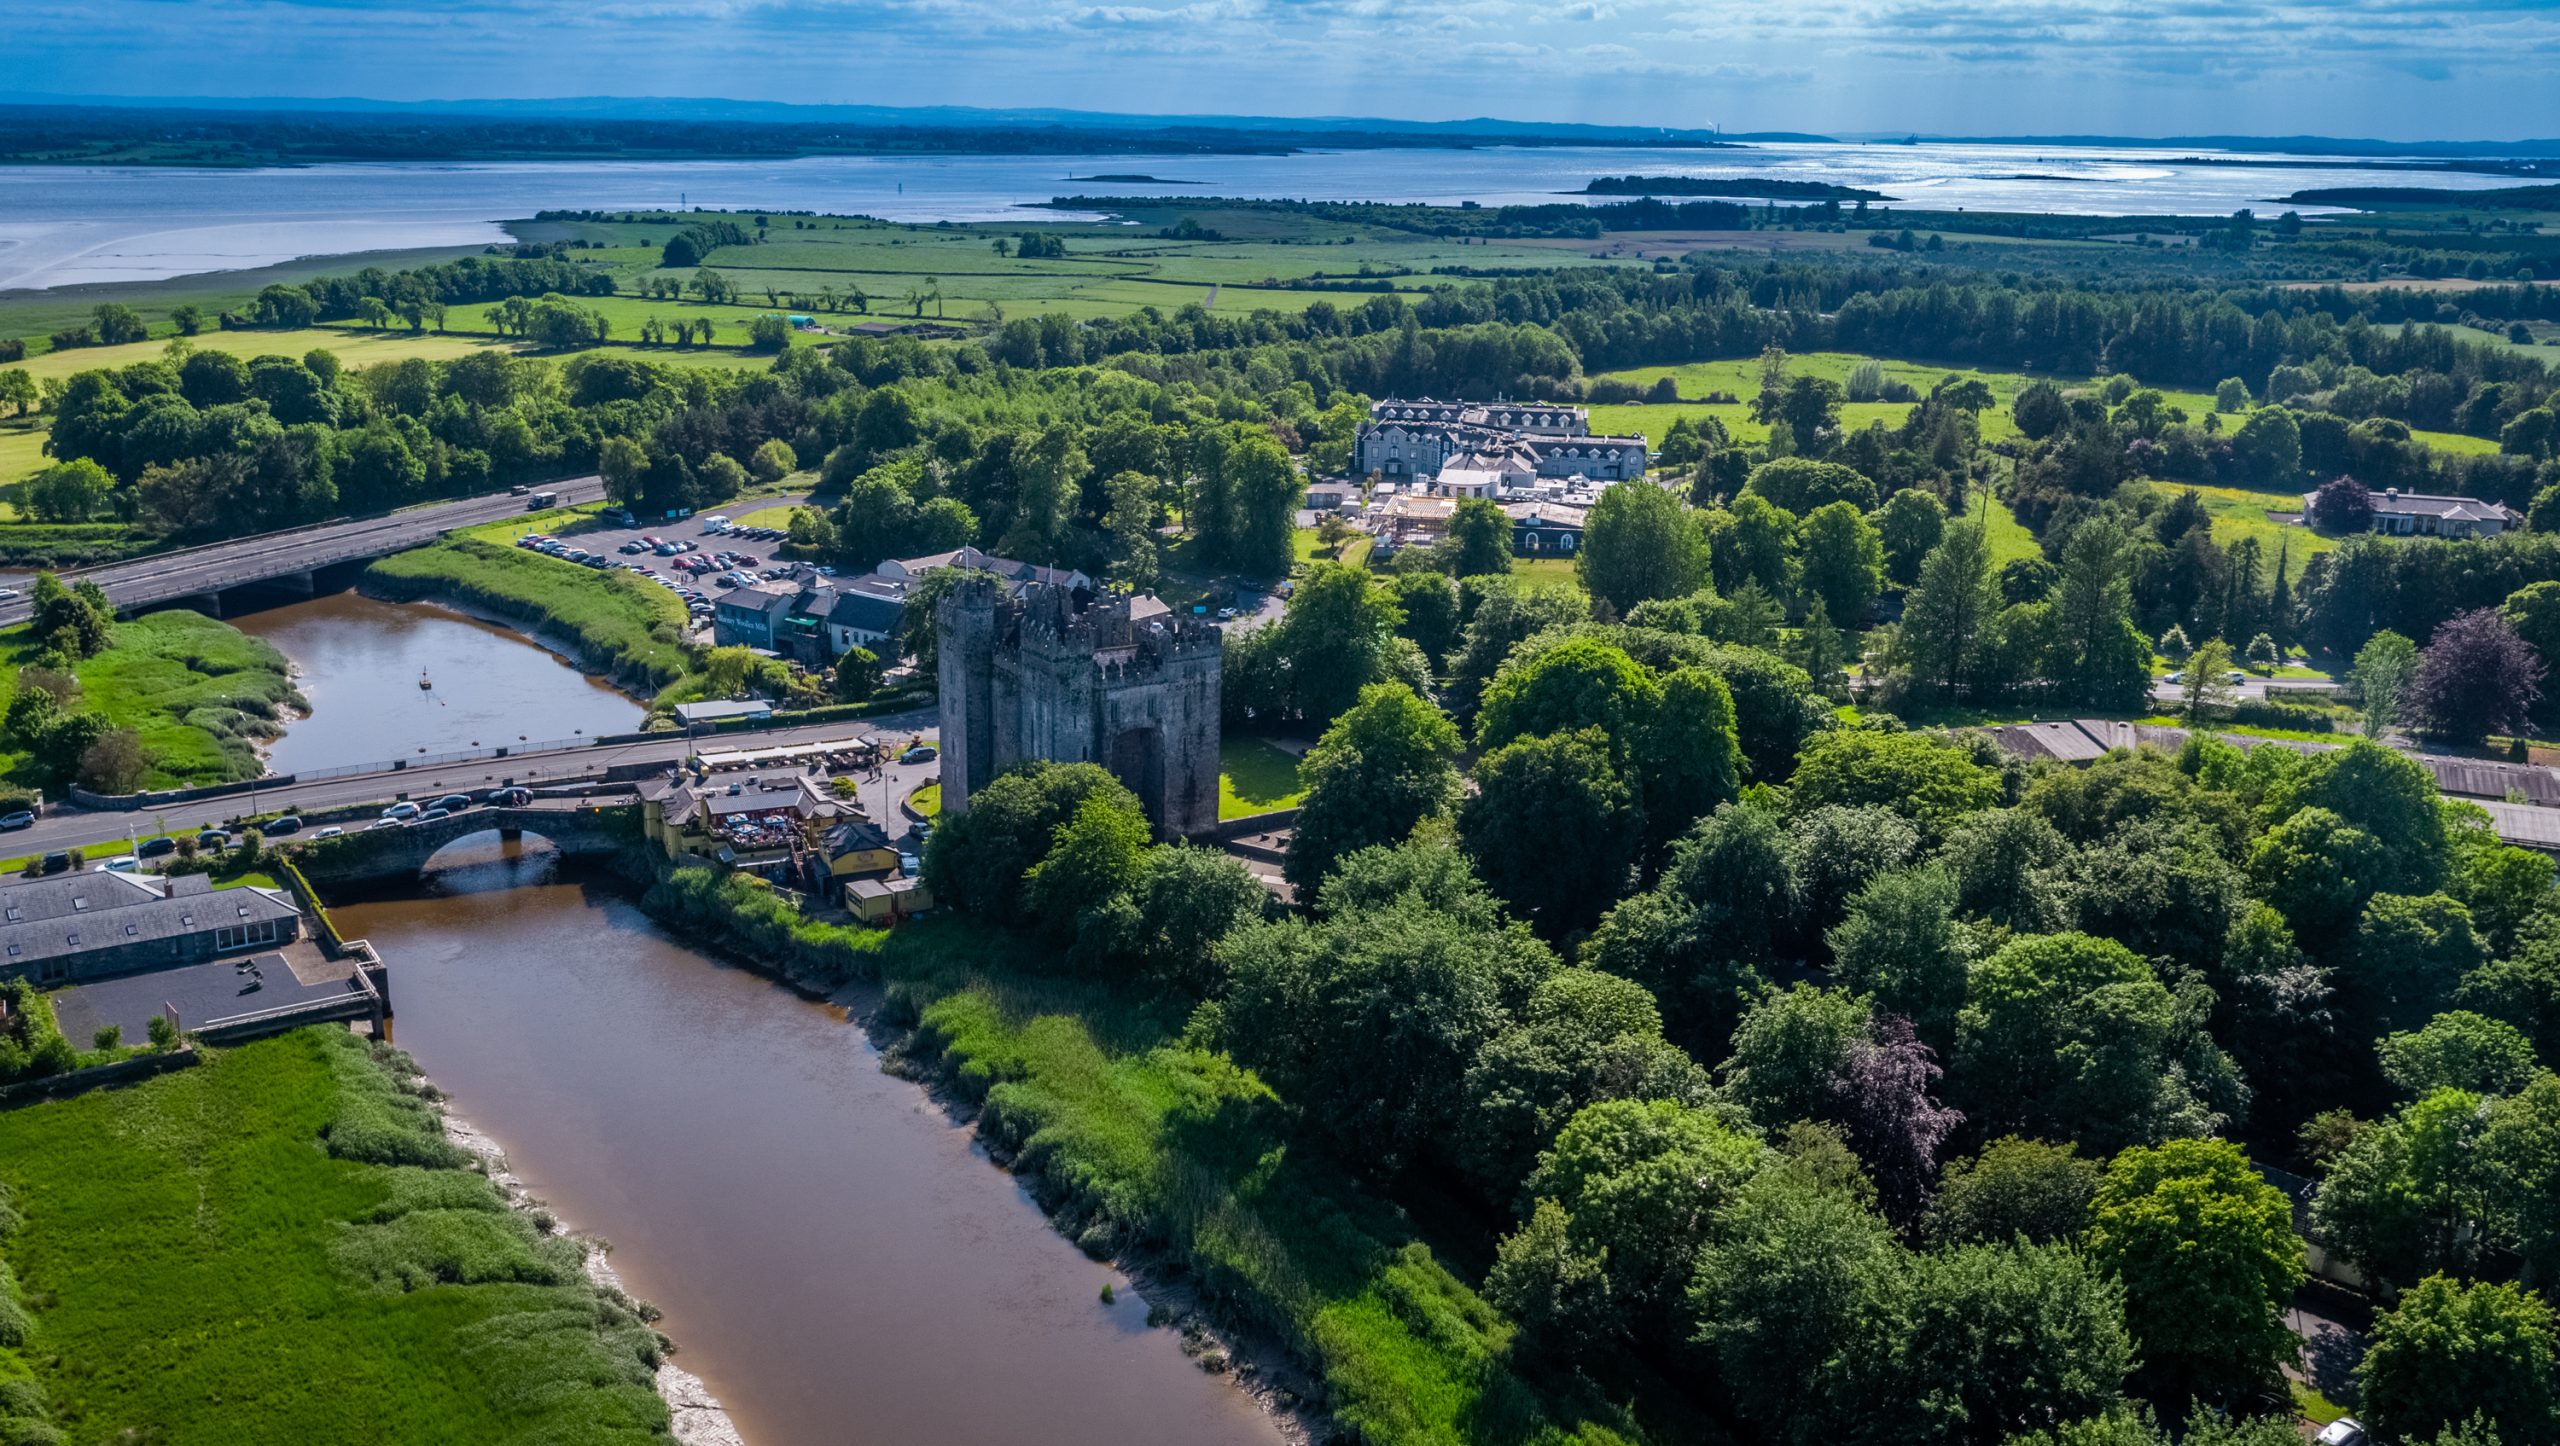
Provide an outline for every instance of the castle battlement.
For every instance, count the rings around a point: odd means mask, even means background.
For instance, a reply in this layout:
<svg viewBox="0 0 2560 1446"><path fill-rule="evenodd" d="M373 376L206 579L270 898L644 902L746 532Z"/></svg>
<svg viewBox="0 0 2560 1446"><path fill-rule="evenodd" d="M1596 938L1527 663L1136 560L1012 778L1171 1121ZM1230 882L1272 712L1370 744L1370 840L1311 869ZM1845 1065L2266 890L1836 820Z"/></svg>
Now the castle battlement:
<svg viewBox="0 0 2560 1446"><path fill-rule="evenodd" d="M1223 638L1214 624L1173 614L1157 600L1037 583L1010 594L986 579L968 579L948 593L935 614L940 656L943 808L951 814L966 810L967 796L1006 769L1031 759L1102 763L1139 795L1161 832L1181 835L1212 827L1216 819Z"/></svg>

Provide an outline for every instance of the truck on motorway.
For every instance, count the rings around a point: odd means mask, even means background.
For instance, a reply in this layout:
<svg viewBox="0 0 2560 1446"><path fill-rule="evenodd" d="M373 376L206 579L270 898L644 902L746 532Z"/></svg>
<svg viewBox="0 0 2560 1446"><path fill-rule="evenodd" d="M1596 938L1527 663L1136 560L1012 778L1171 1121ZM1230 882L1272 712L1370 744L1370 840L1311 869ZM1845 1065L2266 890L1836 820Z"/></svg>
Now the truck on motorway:
<svg viewBox="0 0 2560 1446"><path fill-rule="evenodd" d="M541 511L555 507L558 502L558 493L545 491L532 494L528 504L527 511Z"/></svg>

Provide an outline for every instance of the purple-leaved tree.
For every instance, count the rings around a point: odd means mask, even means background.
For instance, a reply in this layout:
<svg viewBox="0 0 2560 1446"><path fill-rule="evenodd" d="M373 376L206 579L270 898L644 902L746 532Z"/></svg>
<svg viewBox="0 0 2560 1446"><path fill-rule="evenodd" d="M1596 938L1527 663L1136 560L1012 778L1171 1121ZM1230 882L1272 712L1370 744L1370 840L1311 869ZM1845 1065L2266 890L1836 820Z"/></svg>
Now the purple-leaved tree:
<svg viewBox="0 0 2560 1446"><path fill-rule="evenodd" d="M2506 732L2522 725L2540 695L2544 666L2507 617L2494 607L2459 614L2441 624L2420 656L2410 687L2409 709L2422 732L2451 742L2477 744L2492 732Z"/></svg>
<svg viewBox="0 0 2560 1446"><path fill-rule="evenodd" d="M2309 509L2311 523L2319 531L2333 533L2361 533L2371 530L2374 513L2371 492L2362 484L2349 476L2340 476L2320 486L2312 496Z"/></svg>
<svg viewBox="0 0 2560 1446"><path fill-rule="evenodd" d="M1871 1038L1853 1045L1833 1087L1836 1109L1848 1141L1874 1178L1883 1212L1901 1229L1913 1230L1929 1204L1938 1177L1938 1151L1964 1118L1961 1112L1936 1102L1930 1091L1942 1074L1932 1050L1918 1039L1910 1018L1888 1014L1876 1017L1870 1027Z"/></svg>

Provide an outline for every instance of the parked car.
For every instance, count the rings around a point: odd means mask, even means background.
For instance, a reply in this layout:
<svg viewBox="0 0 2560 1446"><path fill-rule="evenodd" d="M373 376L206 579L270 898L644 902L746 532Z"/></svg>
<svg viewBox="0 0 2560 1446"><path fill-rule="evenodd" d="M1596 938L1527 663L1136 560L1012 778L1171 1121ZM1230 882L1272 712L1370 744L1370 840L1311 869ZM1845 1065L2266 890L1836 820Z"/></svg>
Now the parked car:
<svg viewBox="0 0 2560 1446"><path fill-rule="evenodd" d="M394 821L404 821L415 818L421 811L420 804L406 800L395 803L382 811L381 818Z"/></svg>
<svg viewBox="0 0 2560 1446"><path fill-rule="evenodd" d="M68 851L53 851L44 855L40 865L42 874L52 874L65 871L73 867L74 855Z"/></svg>
<svg viewBox="0 0 2560 1446"><path fill-rule="evenodd" d="M314 840L341 837L345 831L342 826L332 825L316 830L311 836Z"/></svg>
<svg viewBox="0 0 2560 1446"><path fill-rule="evenodd" d="M430 810L443 810L449 813L461 811L471 806L471 800L466 794L454 793L440 798L430 805Z"/></svg>
<svg viewBox="0 0 2560 1446"><path fill-rule="evenodd" d="M296 815L281 815L269 821L261 832L270 836L298 833L302 826L302 820Z"/></svg>
<svg viewBox="0 0 2560 1446"><path fill-rule="evenodd" d="M219 829L207 829L196 836L196 844L199 849L206 852L221 852L231 847L232 839L227 831Z"/></svg>
<svg viewBox="0 0 2560 1446"><path fill-rule="evenodd" d="M906 764L912 764L932 761L938 757L938 750L934 745L920 744L908 748L899 755L899 762Z"/></svg>
<svg viewBox="0 0 2560 1446"><path fill-rule="evenodd" d="M621 544L617 551L625 555L636 555L649 551L648 547L638 540L630 540Z"/></svg>
<svg viewBox="0 0 2560 1446"><path fill-rule="evenodd" d="M2326 1426L2314 1437L2316 1446L2369 1446L2372 1438L2360 1422L2351 1417L2342 1417Z"/></svg>
<svg viewBox="0 0 2560 1446"><path fill-rule="evenodd" d="M134 873L140 871L141 861L136 854L123 854L106 859L95 866L96 871L124 873Z"/></svg>
<svg viewBox="0 0 2560 1446"><path fill-rule="evenodd" d="M2161 682L2171 685L2182 685L2184 681L2183 671L2174 671L2162 677Z"/></svg>
<svg viewBox="0 0 2560 1446"><path fill-rule="evenodd" d="M176 838L164 835L141 841L137 848L138 855L143 858L152 858L172 854L176 847Z"/></svg>
<svg viewBox="0 0 2560 1446"><path fill-rule="evenodd" d="M32 811L20 810L0 816L0 831L16 831L25 829L31 826L37 817Z"/></svg>

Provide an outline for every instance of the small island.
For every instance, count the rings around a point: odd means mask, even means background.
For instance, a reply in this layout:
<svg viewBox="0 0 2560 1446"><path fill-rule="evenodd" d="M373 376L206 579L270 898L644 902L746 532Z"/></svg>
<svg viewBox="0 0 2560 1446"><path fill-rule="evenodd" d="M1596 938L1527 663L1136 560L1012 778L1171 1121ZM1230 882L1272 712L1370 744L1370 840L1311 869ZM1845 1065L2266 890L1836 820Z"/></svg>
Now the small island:
<svg viewBox="0 0 2560 1446"><path fill-rule="evenodd" d="M1113 173L1080 177L1071 175L1066 180L1112 183L1177 186L1192 186L1203 184L1196 181L1162 178L1146 174Z"/></svg>
<svg viewBox="0 0 2560 1446"><path fill-rule="evenodd" d="M1891 201L1897 199L1880 192L1828 183L1767 178L1728 178L1628 175L1595 177L1580 194L1624 196L1705 196L1800 201Z"/></svg>

